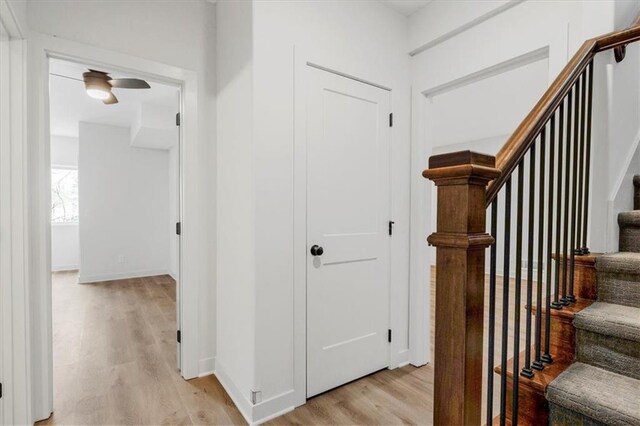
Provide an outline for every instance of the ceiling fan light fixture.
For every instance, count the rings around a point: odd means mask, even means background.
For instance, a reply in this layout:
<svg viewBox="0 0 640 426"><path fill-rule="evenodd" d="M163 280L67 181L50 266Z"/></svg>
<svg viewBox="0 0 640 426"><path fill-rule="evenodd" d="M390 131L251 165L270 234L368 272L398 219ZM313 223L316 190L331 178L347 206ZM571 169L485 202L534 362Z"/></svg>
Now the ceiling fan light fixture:
<svg viewBox="0 0 640 426"><path fill-rule="evenodd" d="M83 79L88 96L102 101L106 105L118 104L118 100L112 91L112 88L131 89L149 89L150 85L144 80L133 78L124 78L112 79L106 72L89 69L89 71L83 73Z"/></svg>
<svg viewBox="0 0 640 426"><path fill-rule="evenodd" d="M83 78L85 85L86 91L89 96L96 99L103 100L108 99L111 95L111 90L112 86L108 82L109 77L106 74L93 71L83 73Z"/></svg>
<svg viewBox="0 0 640 426"><path fill-rule="evenodd" d="M111 92L102 88L87 88L86 91L88 95L89 96L95 99L104 100L108 99L110 96Z"/></svg>

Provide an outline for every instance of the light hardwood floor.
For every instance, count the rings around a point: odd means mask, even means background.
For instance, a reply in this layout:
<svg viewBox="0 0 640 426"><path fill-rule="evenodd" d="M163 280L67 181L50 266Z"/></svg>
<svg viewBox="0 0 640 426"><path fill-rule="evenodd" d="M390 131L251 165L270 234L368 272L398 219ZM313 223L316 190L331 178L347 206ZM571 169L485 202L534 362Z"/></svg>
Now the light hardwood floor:
<svg viewBox="0 0 640 426"><path fill-rule="evenodd" d="M77 284L77 273L71 272L53 274L54 356L54 416L40 424L247 424L216 378L212 376L186 381L181 378L176 367L175 324L175 282L167 276L132 279L84 285ZM318 396L293 411L270 422L274 425L295 424L368 424L432 424L433 366L418 368L407 366L399 369L381 371ZM433 338L435 326L435 270L432 270L431 293L431 329ZM513 280L510 291L509 351L513 341ZM496 340L500 337L501 321L498 313ZM502 290L502 281L498 279L498 295ZM501 312L501 298L497 302L497 313ZM501 353L497 347L496 362Z"/></svg>
<svg viewBox="0 0 640 426"><path fill-rule="evenodd" d="M132 279L92 284L77 284L77 273L72 272L53 274L54 364L54 413L52 417L37 424L72 424L83 425L106 424L247 424L214 376L185 381L180 376L176 366L176 337L175 282L167 276Z"/></svg>
<svg viewBox="0 0 640 426"><path fill-rule="evenodd" d="M429 366L418 368L406 366L395 370L383 370L308 400L306 404L268 423L274 425L393 425L406 424L431 425L433 405L433 369Z"/></svg>
<svg viewBox="0 0 640 426"><path fill-rule="evenodd" d="M54 273L53 280L54 349L54 416L38 425L62 424L247 424L214 375L184 382L176 368L175 331L175 282L167 276L123 280L92 284L77 284L77 273ZM420 368L407 366L396 370L384 370L311 399L305 405L269 423L274 424L331 424L352 425L431 424L432 408L433 370L428 366Z"/></svg>

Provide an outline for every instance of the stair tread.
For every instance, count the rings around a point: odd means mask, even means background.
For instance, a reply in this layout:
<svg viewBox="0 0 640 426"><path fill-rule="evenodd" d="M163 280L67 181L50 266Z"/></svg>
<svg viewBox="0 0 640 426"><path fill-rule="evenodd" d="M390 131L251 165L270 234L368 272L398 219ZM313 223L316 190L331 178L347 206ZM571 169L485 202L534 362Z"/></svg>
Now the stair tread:
<svg viewBox="0 0 640 426"><path fill-rule="evenodd" d="M521 372L518 372L519 382L524 385L528 386L539 393L543 395L548 385L560 375L571 364L571 360L559 359L554 359L553 363L549 364L545 364L545 367L542 371L534 370L534 375L532 378L528 378L519 374ZM511 381L513 378L513 358L510 358L507 362L507 376ZM521 369L525 363L525 352L521 351L519 358L519 368ZM497 365L494 369L494 373L501 374L502 369L501 365ZM532 358L534 352L532 347Z"/></svg>
<svg viewBox="0 0 640 426"><path fill-rule="evenodd" d="M557 317L563 319L567 321L572 321L575 317L577 313L585 309L595 302L594 300L586 299L577 299L576 302L563 307L562 309L555 309L551 308L550 313L551 317ZM534 315L537 315L537 305L534 305L532 309ZM542 306L541 310L544 315L546 312L546 306Z"/></svg>
<svg viewBox="0 0 640 426"><path fill-rule="evenodd" d="M603 253L592 252L587 254L581 255L573 255L575 265L576 264L593 264L598 256L602 255ZM564 260L565 256L568 261L571 257L571 255L566 256L561 253L552 253L552 260Z"/></svg>
<svg viewBox="0 0 640 426"><path fill-rule="evenodd" d="M634 211L620 212L618 215L618 224L621 226L629 226L640 227L640 210L632 210Z"/></svg>
<svg viewBox="0 0 640 426"><path fill-rule="evenodd" d="M609 425L627 425L640 424L640 380L627 377L583 363L575 362L547 387L546 396L550 402Z"/></svg>
<svg viewBox="0 0 640 426"><path fill-rule="evenodd" d="M609 303L597 302L575 314L574 325L576 328L593 332L604 335L640 342L640 308Z"/></svg>
<svg viewBox="0 0 640 426"><path fill-rule="evenodd" d="M599 272L608 272L634 274L640 275L640 253L632 252L618 252L614 253L610 253L601 255L597 257L595 268Z"/></svg>

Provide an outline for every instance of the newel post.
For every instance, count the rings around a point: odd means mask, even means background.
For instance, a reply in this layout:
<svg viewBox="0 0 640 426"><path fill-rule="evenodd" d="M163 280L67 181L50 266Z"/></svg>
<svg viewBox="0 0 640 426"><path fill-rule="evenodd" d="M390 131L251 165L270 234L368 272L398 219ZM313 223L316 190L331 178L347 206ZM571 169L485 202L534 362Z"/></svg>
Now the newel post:
<svg viewBox="0 0 640 426"><path fill-rule="evenodd" d="M429 159L429 168L423 172L423 176L433 181L437 187L437 231L428 237L429 244L436 247L436 307L434 376L434 425L481 425L483 350L483 325L485 258L485 249L493 243L493 237L486 232L486 190L489 182L499 176L494 157L467 151L434 156Z"/></svg>

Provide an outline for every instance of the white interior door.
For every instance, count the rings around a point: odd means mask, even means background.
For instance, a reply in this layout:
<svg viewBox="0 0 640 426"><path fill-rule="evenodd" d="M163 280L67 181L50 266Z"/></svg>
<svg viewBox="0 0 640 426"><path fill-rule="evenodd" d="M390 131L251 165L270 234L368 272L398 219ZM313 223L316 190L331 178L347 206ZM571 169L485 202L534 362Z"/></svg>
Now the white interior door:
<svg viewBox="0 0 640 426"><path fill-rule="evenodd" d="M307 92L307 391L309 397L389 366L389 234L390 190L389 186L390 92L382 89L309 66Z"/></svg>

